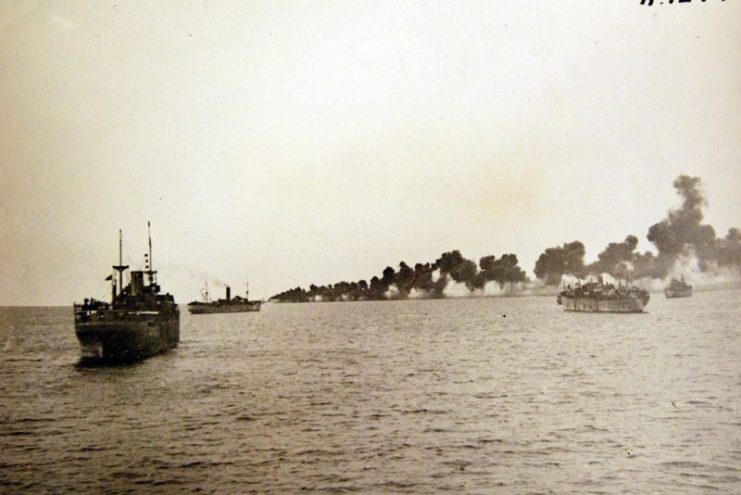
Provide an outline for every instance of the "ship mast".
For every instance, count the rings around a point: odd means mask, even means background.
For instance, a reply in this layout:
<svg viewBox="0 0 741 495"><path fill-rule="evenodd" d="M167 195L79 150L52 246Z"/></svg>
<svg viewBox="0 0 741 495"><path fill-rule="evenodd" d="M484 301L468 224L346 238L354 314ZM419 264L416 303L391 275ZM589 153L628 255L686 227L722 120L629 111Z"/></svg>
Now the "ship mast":
<svg viewBox="0 0 741 495"><path fill-rule="evenodd" d="M148 247L149 249L147 263L148 264L147 269L148 280L150 285L153 283L154 278L154 274L152 258L152 248L151 229L151 225L148 220Z"/></svg>
<svg viewBox="0 0 741 495"><path fill-rule="evenodd" d="M119 264L112 267L118 272L117 280L118 284L118 294L121 294L123 289L123 272L130 267L122 264L122 231L123 230L119 229Z"/></svg>
<svg viewBox="0 0 741 495"><path fill-rule="evenodd" d="M207 280L205 282L205 287L203 291L202 289L202 294L203 302L207 303L210 302L209 297L208 287Z"/></svg>

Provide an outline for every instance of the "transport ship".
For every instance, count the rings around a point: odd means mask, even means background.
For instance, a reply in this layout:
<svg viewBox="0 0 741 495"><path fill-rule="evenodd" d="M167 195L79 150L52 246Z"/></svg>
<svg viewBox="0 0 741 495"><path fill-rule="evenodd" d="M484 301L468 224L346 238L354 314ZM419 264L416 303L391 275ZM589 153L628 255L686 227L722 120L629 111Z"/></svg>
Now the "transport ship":
<svg viewBox="0 0 741 495"><path fill-rule="evenodd" d="M664 292L666 298L676 298L691 297L693 294L693 286L685 282L683 275L680 280L672 279L672 280L669 286L665 288Z"/></svg>
<svg viewBox="0 0 741 495"><path fill-rule="evenodd" d="M638 313L643 312L650 299L648 291L639 288L603 283L601 276L597 282L591 282L569 286L558 294L557 303L563 306L565 311L579 312L616 313Z"/></svg>
<svg viewBox="0 0 741 495"><path fill-rule="evenodd" d="M149 237L149 250L145 257L145 270L131 270L129 284L124 287L124 274L130 267L122 264L122 235L119 229L119 264L112 267L114 272L105 280L111 280L112 289L111 302L102 301L87 297L82 304L74 303L75 332L81 347L81 364L101 364L137 361L164 352L177 346L179 341L179 310L172 294L160 294L161 288L157 281L157 272L153 269L151 233Z"/></svg>
<svg viewBox="0 0 741 495"><path fill-rule="evenodd" d="M238 295L232 298L230 287L226 285L226 291L225 298L214 301L210 301L207 284L203 292L202 290L203 301L194 301L188 304L188 309L191 314L239 313L240 312L254 312L260 310L262 301L249 301L249 291L246 289L244 298Z"/></svg>

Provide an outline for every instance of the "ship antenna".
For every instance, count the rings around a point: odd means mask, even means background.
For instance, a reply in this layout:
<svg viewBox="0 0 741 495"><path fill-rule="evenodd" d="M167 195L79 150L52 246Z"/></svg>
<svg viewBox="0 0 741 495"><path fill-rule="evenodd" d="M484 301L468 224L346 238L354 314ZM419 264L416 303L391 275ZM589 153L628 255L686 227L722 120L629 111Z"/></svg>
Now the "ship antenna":
<svg viewBox="0 0 741 495"><path fill-rule="evenodd" d="M119 266L122 266L122 229L119 229ZM121 280L122 276L120 276L119 279L119 293L122 288L120 285L121 285Z"/></svg>

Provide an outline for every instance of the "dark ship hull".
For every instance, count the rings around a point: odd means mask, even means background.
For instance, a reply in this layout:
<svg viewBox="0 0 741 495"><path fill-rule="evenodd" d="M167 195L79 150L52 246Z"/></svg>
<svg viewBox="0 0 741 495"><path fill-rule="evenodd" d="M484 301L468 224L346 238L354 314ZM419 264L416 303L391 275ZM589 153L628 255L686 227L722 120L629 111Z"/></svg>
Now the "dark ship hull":
<svg viewBox="0 0 741 495"><path fill-rule="evenodd" d="M629 296L612 299L604 299L585 297L572 297L561 295L559 299L565 311L578 312L603 313L639 313L643 312L648 302L648 297L644 298L634 297Z"/></svg>
<svg viewBox="0 0 741 495"><path fill-rule="evenodd" d="M684 281L684 276L679 280L673 279L668 287L666 287L664 291L666 298L670 299L673 298L678 298L691 297L693 294L693 286L689 284Z"/></svg>
<svg viewBox="0 0 741 495"><path fill-rule="evenodd" d="M676 298L690 297L694 294L692 288L686 289L675 289L667 288L664 292L667 299Z"/></svg>
<svg viewBox="0 0 741 495"><path fill-rule="evenodd" d="M164 352L177 346L179 341L179 310L175 310L165 314L155 311L133 311L105 310L90 314L80 313L76 314L75 331L81 348L81 364L99 364L129 362L140 360Z"/></svg>
<svg viewBox="0 0 741 495"><path fill-rule="evenodd" d="M261 301L253 301L255 302L239 303L229 303L225 304L213 303L192 303L188 304L188 311L192 314L206 314L229 313L254 312L260 311L261 305Z"/></svg>

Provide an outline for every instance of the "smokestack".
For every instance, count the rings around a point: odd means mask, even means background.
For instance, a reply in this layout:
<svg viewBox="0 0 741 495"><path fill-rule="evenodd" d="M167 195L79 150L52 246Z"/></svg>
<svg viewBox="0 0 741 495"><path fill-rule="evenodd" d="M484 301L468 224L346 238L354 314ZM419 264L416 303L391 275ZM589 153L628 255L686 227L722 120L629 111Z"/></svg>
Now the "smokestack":
<svg viewBox="0 0 741 495"><path fill-rule="evenodd" d="M230 301L230 287L228 286L226 286L226 300L229 301Z"/></svg>
<svg viewBox="0 0 741 495"><path fill-rule="evenodd" d="M131 271L131 279L130 283L131 291L131 295L135 297L139 296L143 293L144 281L144 272L139 270L140 271Z"/></svg>

